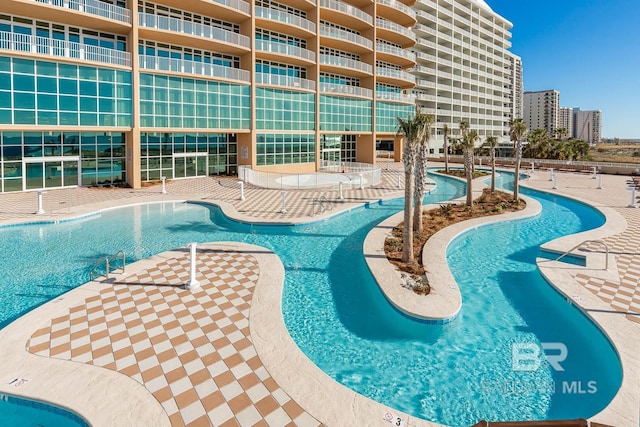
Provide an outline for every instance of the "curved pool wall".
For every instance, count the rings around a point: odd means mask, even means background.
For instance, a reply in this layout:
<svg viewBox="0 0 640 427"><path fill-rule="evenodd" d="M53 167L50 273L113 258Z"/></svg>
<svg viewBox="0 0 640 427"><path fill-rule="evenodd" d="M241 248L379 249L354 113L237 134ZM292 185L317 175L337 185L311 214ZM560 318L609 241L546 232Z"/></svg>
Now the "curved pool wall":
<svg viewBox="0 0 640 427"><path fill-rule="evenodd" d="M138 259L195 241L242 241L266 247L280 256L286 269L282 314L292 337L309 358L332 377L359 393L421 418L452 425L470 425L482 418L496 420L550 417L565 412L570 418L591 416L606 405L619 387L620 369L615 353L601 332L577 310L566 304L557 293L542 291L554 309L547 309L545 297L540 299L543 314L562 311L559 321L536 322L531 309L518 319L517 291L502 291L502 284L490 284L492 299L476 289L462 282L463 308L458 319L446 325L432 325L409 317L395 310L381 294L364 261L362 246L366 234L383 219L402 209L402 198L355 209L332 219L299 226L264 226L238 223L226 218L217 207L188 204L145 205L109 211L79 223L0 229L3 241L20 242L0 259L4 290L0 295L3 307L18 305L19 309L9 316L3 311L3 323L87 280L88 270L97 257L125 249L129 258ZM570 344L570 357L565 368L578 381L583 381L583 366L593 364L605 371L597 380L598 392L588 396L587 404L578 393L568 400L548 390L547 384L558 376L545 365L531 374L513 375L511 367L511 352L505 352L511 342L545 343L547 331L537 331L549 325L558 332L550 338ZM433 203L463 196L464 183L436 176L437 188L425 197L425 202ZM522 378L533 380L535 395L524 398L522 391L498 387L517 386ZM482 304L496 303L492 311L466 308L473 296ZM463 254L465 245L459 240L450 245L450 250ZM575 232L587 225L581 223L564 231ZM503 302L509 304L514 297L516 306L503 308ZM518 327L514 336L510 322L517 322ZM580 360L572 359L575 353L586 355ZM492 247L511 247L489 241ZM51 271L44 271L43 265L51 266ZM14 291L20 298L9 298Z"/></svg>
<svg viewBox="0 0 640 427"><path fill-rule="evenodd" d="M47 404L29 399L25 399L10 395L0 393L0 412L1 416L0 420L2 427L23 427L28 426L43 427L47 426L64 427L90 427L90 425L80 416L72 412L53 405Z"/></svg>

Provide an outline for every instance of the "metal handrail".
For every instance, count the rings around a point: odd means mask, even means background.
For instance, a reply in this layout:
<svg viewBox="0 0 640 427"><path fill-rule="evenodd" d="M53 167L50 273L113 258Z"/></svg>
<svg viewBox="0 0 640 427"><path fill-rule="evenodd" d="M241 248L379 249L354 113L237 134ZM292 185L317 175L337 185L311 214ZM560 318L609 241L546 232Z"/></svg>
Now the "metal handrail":
<svg viewBox="0 0 640 427"><path fill-rule="evenodd" d="M105 275L107 279L109 279L110 267L111 262L119 255L123 256L122 257L122 272L125 273L126 259L126 254L124 250L119 250L114 254L110 256L105 256L101 257L95 262L90 271L90 281L94 281L94 275L96 268L104 262L106 267L106 271ZM99 277L101 275L96 275L95 278Z"/></svg>
<svg viewBox="0 0 640 427"><path fill-rule="evenodd" d="M573 251L588 243L597 243L602 245L605 249L605 270L608 270L609 254L609 248L607 244L602 240L586 240L575 246L569 250L565 252L557 258L556 257L555 261L558 261L568 255Z"/></svg>
<svg viewBox="0 0 640 427"><path fill-rule="evenodd" d="M316 205L319 205L320 211L319 209L319 213L324 213L327 209L332 210L333 206L333 204L325 197L327 196L320 196L322 197L315 198L313 199L312 204L312 216L316 216Z"/></svg>

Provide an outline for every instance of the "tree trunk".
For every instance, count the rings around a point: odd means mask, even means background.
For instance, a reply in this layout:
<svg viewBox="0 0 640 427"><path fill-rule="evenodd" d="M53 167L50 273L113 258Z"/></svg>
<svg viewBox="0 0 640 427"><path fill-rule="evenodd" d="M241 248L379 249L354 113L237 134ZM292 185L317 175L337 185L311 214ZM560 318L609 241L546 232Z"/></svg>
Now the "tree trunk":
<svg viewBox="0 0 640 427"><path fill-rule="evenodd" d="M491 147L491 186L490 191L491 193L495 192L495 149Z"/></svg>
<svg viewBox="0 0 640 427"><path fill-rule="evenodd" d="M405 190L403 236L403 243L402 262L410 262L413 258L413 240L412 217L412 209L411 205L413 189L413 177L411 171L405 170Z"/></svg>
<svg viewBox="0 0 640 427"><path fill-rule="evenodd" d="M472 166L473 158L469 149L465 149L464 154L464 161L465 173L467 182L466 195L466 205L471 207L473 202L472 195Z"/></svg>
<svg viewBox="0 0 640 427"><path fill-rule="evenodd" d="M422 201L424 197L426 181L426 166L427 152L428 148L426 146L420 147L416 160L415 179L415 186L413 192L414 213L413 216L413 228L414 232L418 232L422 231Z"/></svg>
<svg viewBox="0 0 640 427"><path fill-rule="evenodd" d="M519 182L520 166L522 154L522 146L520 141L517 141L516 154L516 158L514 178L513 200L518 202L519 196Z"/></svg>

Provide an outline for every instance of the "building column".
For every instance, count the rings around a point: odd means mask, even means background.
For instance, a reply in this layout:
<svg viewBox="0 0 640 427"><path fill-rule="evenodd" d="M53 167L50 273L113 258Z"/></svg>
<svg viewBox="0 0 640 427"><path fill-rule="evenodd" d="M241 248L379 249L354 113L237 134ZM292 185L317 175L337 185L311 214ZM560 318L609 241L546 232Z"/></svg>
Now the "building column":
<svg viewBox="0 0 640 427"><path fill-rule="evenodd" d="M138 22L137 3L130 2L130 8L132 15L132 27L127 39L128 49L131 55L132 67L132 127L131 131L126 133L126 178L127 182L132 188L137 189L141 188L142 184L141 175L141 154L140 131L141 122L140 119L140 70L138 54Z"/></svg>

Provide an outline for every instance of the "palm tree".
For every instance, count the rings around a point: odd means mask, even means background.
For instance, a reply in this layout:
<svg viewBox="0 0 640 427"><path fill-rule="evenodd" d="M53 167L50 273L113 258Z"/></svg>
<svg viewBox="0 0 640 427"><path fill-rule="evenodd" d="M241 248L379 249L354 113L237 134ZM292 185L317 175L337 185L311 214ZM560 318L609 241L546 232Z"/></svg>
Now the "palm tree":
<svg viewBox="0 0 640 427"><path fill-rule="evenodd" d="M527 130L527 128L522 118L518 118L516 119L511 119L509 123L510 129L510 140L514 143L516 160L515 169L514 184L513 197L514 201L518 201L519 197L519 193L518 189L519 183L519 178L520 164L522 156L522 140Z"/></svg>
<svg viewBox="0 0 640 427"><path fill-rule="evenodd" d="M444 141L443 148L445 159L445 172L447 175L449 171L448 160L449 156L448 149L448 135L450 130L447 124L444 124L443 127Z"/></svg>
<svg viewBox="0 0 640 427"><path fill-rule="evenodd" d="M399 127L396 134L404 136L403 162L405 177L404 213L403 236L403 245L402 262L408 262L413 259L413 247L412 212L411 205L414 181L414 173L416 161L416 148L424 130L423 119L424 116L416 106L416 114L413 116L409 115L406 120L396 116Z"/></svg>
<svg viewBox="0 0 640 427"><path fill-rule="evenodd" d="M434 122L434 117L430 115L424 115L421 111L417 111L416 116L421 121L423 128L420 135L417 146L417 155L415 171L414 205L413 228L414 232L421 232L423 228L422 225L422 203L425 191L425 187L427 179L426 176L427 159L431 134L431 127Z"/></svg>
<svg viewBox="0 0 640 427"><path fill-rule="evenodd" d="M473 202L472 187L474 154L475 142L480 138L475 130L469 130L468 127L462 137L463 153L465 174L467 183L466 190L466 206L472 206Z"/></svg>
<svg viewBox="0 0 640 427"><path fill-rule="evenodd" d="M495 190L495 159L496 149L498 145L498 140L496 136L487 136L485 143L489 148L490 153L491 171L491 186L490 191L492 194Z"/></svg>

